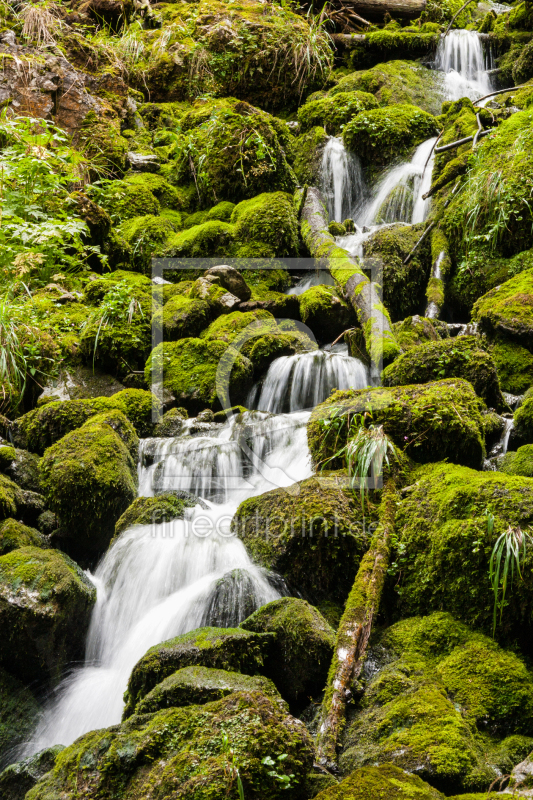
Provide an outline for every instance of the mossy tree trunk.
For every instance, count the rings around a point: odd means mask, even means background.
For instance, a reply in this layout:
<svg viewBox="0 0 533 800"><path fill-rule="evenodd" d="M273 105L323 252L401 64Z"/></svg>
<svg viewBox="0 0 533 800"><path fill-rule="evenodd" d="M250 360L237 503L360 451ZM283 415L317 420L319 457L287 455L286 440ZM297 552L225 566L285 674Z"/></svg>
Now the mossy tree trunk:
<svg viewBox="0 0 533 800"><path fill-rule="evenodd" d="M321 194L317 188L309 186L301 210L301 229L302 237L312 256L319 262L319 266L328 270L339 288L345 295L353 307L363 330L367 350L375 371L379 375L381 364L386 365L394 360L401 351L392 330L390 317L378 294L375 282L371 282L363 271L358 261L345 250L336 244L334 237L328 232L328 214Z"/></svg>
<svg viewBox="0 0 533 800"><path fill-rule="evenodd" d="M389 563L390 543L395 521L396 507L398 497L395 477L390 477L384 486L380 508L380 520L373 536L368 550L361 562L338 629L334 653L323 703L321 722L317 736L315 762L321 766L336 772L337 746L345 721L346 705L352 695L351 687L360 674L372 628L373 621L378 612L384 583Z"/></svg>

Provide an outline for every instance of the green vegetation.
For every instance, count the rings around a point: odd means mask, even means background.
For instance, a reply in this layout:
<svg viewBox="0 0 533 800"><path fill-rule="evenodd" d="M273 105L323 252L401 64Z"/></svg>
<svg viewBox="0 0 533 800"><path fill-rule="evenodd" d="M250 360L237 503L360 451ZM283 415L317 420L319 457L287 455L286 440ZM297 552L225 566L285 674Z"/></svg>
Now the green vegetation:
<svg viewBox="0 0 533 800"><path fill-rule="evenodd" d="M380 166L401 155L407 155L409 151L426 139L438 133L438 128L434 117L421 109L407 103L361 112L343 129L343 140L347 148L374 165Z"/></svg>

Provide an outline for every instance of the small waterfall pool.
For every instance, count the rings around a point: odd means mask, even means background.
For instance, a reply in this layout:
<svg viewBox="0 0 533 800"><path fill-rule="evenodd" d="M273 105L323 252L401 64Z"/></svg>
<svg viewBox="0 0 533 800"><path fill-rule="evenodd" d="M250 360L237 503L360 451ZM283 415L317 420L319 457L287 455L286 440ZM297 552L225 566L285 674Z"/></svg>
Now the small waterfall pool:
<svg viewBox="0 0 533 800"><path fill-rule="evenodd" d="M330 352L320 351L275 360L251 400L256 409L222 423L186 424L179 437L142 440L139 457L139 495L152 496L168 490L180 490L196 497L197 504L187 510L185 518L162 524L135 526L123 532L110 548L91 577L99 593L89 629L85 664L74 671L59 687L44 712L31 741L24 747L24 756L54 744L68 745L85 732L119 723L123 706L122 698L132 668L152 645L204 625L236 626L256 608L280 596L284 589L282 580L253 564L241 540L230 532L230 522L239 504L245 499L279 487L285 487L312 475L305 428L313 405L327 397L333 388L363 388L369 383L365 367L341 346Z"/></svg>

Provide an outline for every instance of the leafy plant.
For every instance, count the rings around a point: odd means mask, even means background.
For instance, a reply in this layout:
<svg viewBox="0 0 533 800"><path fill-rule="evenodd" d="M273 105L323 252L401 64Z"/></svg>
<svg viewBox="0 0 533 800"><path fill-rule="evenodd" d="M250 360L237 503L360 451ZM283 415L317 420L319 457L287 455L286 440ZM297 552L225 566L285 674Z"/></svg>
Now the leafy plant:
<svg viewBox="0 0 533 800"><path fill-rule="evenodd" d="M230 744L228 735L226 731L222 731L222 743L223 751L227 757L227 762L226 773L230 779L232 784L236 780L239 800L244 800L244 790L238 766L238 762L234 751Z"/></svg>
<svg viewBox="0 0 533 800"><path fill-rule="evenodd" d="M82 335L89 328L96 327L93 351L93 369L96 357L98 345L102 329L120 322L131 324L136 314L144 315L139 300L131 296L131 291L128 282L124 280L112 287L106 294L103 300L98 307L86 320L81 330Z"/></svg>
<svg viewBox="0 0 533 800"><path fill-rule="evenodd" d="M531 536L519 527L509 526L498 538L494 546L489 563L489 575L494 595L493 624L493 637L495 633L499 614L499 620L501 623L507 591L512 588L515 572L522 580L522 569L526 556L527 545L532 541ZM490 537L494 530L495 517L488 508L485 512L487 519L487 532Z"/></svg>
<svg viewBox="0 0 533 800"><path fill-rule="evenodd" d="M261 762L264 766L270 767L270 768L267 774L275 779L285 789L290 789L294 785L290 782L296 777L293 773L288 774L280 772L278 770L288 756L288 754L280 754L275 760L270 756L264 757Z"/></svg>

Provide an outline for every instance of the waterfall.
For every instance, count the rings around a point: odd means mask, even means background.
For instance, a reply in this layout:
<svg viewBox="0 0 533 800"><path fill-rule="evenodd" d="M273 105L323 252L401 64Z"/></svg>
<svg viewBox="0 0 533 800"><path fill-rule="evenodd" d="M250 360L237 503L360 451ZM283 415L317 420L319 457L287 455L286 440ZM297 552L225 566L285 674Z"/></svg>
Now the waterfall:
<svg viewBox="0 0 533 800"><path fill-rule="evenodd" d="M487 74L487 70L492 68L492 60L490 54L486 61L480 38L476 32L465 30L453 30L439 40L434 66L445 73L444 82L444 88L446 99L455 100L465 96L475 100L487 94L492 90L490 78Z"/></svg>
<svg viewBox="0 0 533 800"><path fill-rule="evenodd" d="M278 414L283 408L304 409L324 399L332 389L367 386L365 367L342 348L332 353L312 353L274 361L262 386L268 401L259 401L259 407L275 407L276 415L259 411L247 412L226 422L208 425L198 433L198 427L187 421L179 437L145 439L140 442L139 475L140 495L153 496L165 491L182 491L197 495L197 505L186 510L185 518L160 524L136 525L121 534L102 559L92 579L97 588L97 602L91 618L84 665L75 669L49 700L30 742L25 745L22 757L55 744L68 745L85 732L117 724L121 718L124 692L133 667L152 645L204 625L235 626L258 607L279 597L284 590L282 580L252 563L241 540L230 533L230 521L242 500L278 487L286 487L312 474L307 441L306 426L310 413L304 410Z"/></svg>
<svg viewBox="0 0 533 800"><path fill-rule="evenodd" d="M276 360L271 365L261 387L256 386L251 391L248 401L250 405L254 405L261 411L276 413L312 408L326 399L334 389L365 388L369 385L368 373L362 362L349 356L347 346L341 345L331 352L322 350L298 355L283 357Z"/></svg>
<svg viewBox="0 0 533 800"><path fill-rule="evenodd" d="M440 252L432 266L431 278L442 281L441 265L446 256L446 252L444 250ZM426 318L433 319L437 319L440 312L440 309L434 301L430 301L427 305L425 313Z"/></svg>
<svg viewBox="0 0 533 800"><path fill-rule="evenodd" d="M326 201L330 221L342 222L353 215L355 209L365 195L366 189L361 165L358 157L346 151L342 139L331 137L326 144L323 153L321 171L321 188Z"/></svg>
<svg viewBox="0 0 533 800"><path fill-rule="evenodd" d="M313 286L324 285L329 285L333 286L335 283L330 273L324 270L320 270L309 272L293 287L287 290L286 294L291 295L300 295Z"/></svg>

